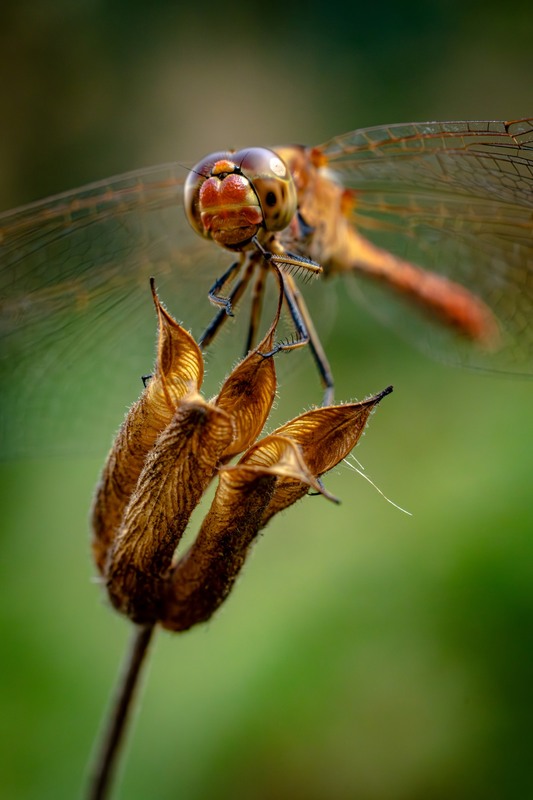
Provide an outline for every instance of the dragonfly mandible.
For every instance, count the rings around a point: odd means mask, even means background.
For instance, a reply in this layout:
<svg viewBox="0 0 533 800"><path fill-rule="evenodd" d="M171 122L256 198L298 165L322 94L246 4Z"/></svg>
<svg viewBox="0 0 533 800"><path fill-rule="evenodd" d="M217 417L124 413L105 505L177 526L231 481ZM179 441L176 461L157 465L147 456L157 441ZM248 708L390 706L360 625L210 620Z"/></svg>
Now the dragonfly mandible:
<svg viewBox="0 0 533 800"><path fill-rule="evenodd" d="M327 358L293 272L352 275L360 293L380 313L372 292L384 289L399 302L387 306L395 324L428 349L463 363L523 373L533 372L533 120L490 121L407 124L363 129L339 136L318 147L255 148L213 154L188 172L178 163L132 172L0 214L0 321L2 377L2 454L19 450L39 454L43 448L80 450L79 431L91 431L91 417L100 418L116 387L118 367L143 362L136 375L150 367L154 323L149 302L148 278L153 275L163 297L185 321L195 299L190 287L200 273L204 276L205 293L219 308L210 324L205 301L203 343L206 347L233 310L253 277L254 284L247 336L241 347L250 347L256 337L267 270L281 270L285 298L295 331L293 339L279 344L288 349L309 342L330 401L333 381ZM125 405L132 397L130 387L119 396Z"/></svg>

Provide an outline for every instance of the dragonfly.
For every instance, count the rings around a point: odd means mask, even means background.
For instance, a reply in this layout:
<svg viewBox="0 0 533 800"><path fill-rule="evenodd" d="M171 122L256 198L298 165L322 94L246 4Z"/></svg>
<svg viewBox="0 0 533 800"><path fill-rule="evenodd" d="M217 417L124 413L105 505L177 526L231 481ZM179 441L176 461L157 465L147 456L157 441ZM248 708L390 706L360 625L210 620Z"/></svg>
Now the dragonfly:
<svg viewBox="0 0 533 800"><path fill-rule="evenodd" d="M140 376L153 361L154 322L149 300L149 280L153 275L161 295L186 325L199 314L198 339L205 348L223 333L248 294L250 299L241 351L251 348L258 337L266 284L273 269L279 273L293 333L276 344L275 351L309 346L318 368L326 402L333 401L333 375L298 276L348 277L357 295L379 315L384 308L396 326L432 353L465 365L525 374L533 372L533 118L513 121L469 121L398 124L355 130L317 146L254 147L211 154L190 169L175 163L133 171L0 214L0 320L2 388L1 455L80 448L115 397L121 411L133 397L128 376Z"/></svg>

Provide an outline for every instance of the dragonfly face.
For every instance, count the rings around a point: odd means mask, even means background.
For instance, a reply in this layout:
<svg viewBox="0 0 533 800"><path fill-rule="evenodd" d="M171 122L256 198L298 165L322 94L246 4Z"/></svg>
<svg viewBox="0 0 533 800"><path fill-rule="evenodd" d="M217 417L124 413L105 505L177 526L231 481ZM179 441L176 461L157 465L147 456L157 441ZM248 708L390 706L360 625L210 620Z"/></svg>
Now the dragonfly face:
<svg viewBox="0 0 533 800"><path fill-rule="evenodd" d="M296 189L290 172L280 157L272 151L265 148L249 148L235 153L218 153L207 157L197 164L189 174L184 186L184 203L187 216L194 230L201 235L212 239L222 246L237 251L250 247L253 237L263 238L264 233L281 231L289 225L297 210Z"/></svg>
<svg viewBox="0 0 533 800"><path fill-rule="evenodd" d="M234 252L238 268L210 294L224 320L249 281L256 280L255 297L267 272L274 267L284 274L287 301L301 343L307 335L327 386L327 362L300 294L294 287L292 270L345 276L363 298L370 297L371 309L431 353L468 365L528 374L533 373L533 119L508 122L488 121L409 124L358 130L335 138L318 147L249 148L235 153L221 152L202 160L188 176L180 164L168 164L120 176L0 214L0 379L2 383L1 455L21 450L32 454L72 448L77 453L93 443L92 426L116 408L115 424L137 390L137 377L150 371L153 354L154 324L148 277L154 276L161 296L187 325L194 325L197 313L204 316L192 330L197 337L213 315L204 299L214 278L227 268L223 253ZM67 422L70 417L77 422L76 434ZM222 295L228 285L230 304Z"/></svg>

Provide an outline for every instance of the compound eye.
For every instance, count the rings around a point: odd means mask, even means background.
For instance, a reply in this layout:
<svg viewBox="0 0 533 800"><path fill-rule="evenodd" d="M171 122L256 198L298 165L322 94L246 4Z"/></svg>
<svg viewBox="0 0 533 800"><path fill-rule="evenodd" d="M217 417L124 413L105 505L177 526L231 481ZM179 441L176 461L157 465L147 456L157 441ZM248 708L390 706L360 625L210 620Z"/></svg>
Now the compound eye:
<svg viewBox="0 0 533 800"><path fill-rule="evenodd" d="M229 159L233 159L233 154L224 151L211 154L200 161L194 167L189 173L184 185L184 209L189 222L195 231L203 237L209 238L205 230L201 220L201 212L199 200L199 195L201 187L205 180L210 177L213 168L216 162Z"/></svg>
<svg viewBox="0 0 533 800"><path fill-rule="evenodd" d="M297 200L296 189L290 172L283 160L274 151L264 148L250 148L233 154L232 158L252 185L261 205L266 230L274 232L282 230L289 225L297 210Z"/></svg>

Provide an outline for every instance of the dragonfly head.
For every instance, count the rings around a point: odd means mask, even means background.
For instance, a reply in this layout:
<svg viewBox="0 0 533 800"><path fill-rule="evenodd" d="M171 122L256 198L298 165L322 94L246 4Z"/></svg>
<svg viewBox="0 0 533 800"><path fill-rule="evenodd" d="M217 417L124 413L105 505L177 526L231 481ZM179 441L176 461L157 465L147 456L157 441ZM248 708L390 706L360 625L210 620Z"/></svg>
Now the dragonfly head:
<svg viewBox="0 0 533 800"><path fill-rule="evenodd" d="M248 148L234 153L226 152L215 153L200 161L189 174L184 189L184 205L189 222L200 236L212 239L222 246L232 250L244 250L261 231L274 232L281 231L289 225L297 210L296 190L290 172L282 159L273 151L263 148Z"/></svg>

